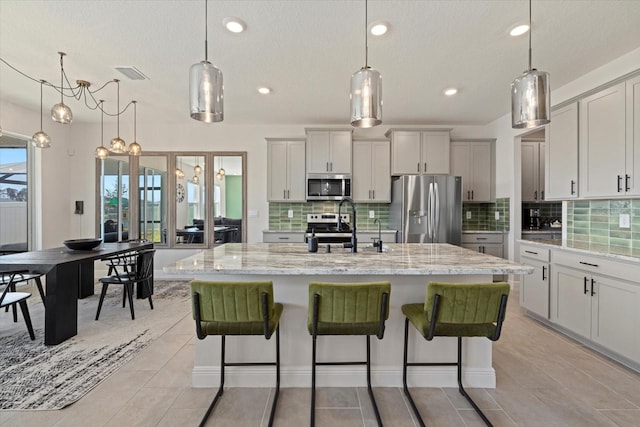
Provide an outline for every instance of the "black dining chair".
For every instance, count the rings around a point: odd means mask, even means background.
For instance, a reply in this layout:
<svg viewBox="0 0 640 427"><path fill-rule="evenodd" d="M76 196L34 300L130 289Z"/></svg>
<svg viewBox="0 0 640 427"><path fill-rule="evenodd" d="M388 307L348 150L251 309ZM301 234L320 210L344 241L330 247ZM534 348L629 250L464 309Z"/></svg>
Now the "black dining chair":
<svg viewBox="0 0 640 427"><path fill-rule="evenodd" d="M45 306L45 296L41 280L42 274L36 273L32 273L28 271L22 271L18 272L10 272L0 273L0 286L8 285L11 281L11 291L16 292L16 285L31 280L35 281L42 302ZM5 306L5 311L8 311L11 306L13 309L13 318L14 322L17 322L17 312L15 304Z"/></svg>
<svg viewBox="0 0 640 427"><path fill-rule="evenodd" d="M145 249L135 253L135 263L132 263L128 269L119 270L118 268L129 261L130 254L123 254L121 258L113 257L109 258L109 262L112 263L114 274L98 280L103 284L95 320L98 320L106 293L109 285L114 284L123 285L124 289L123 300L123 308L128 298L132 321L135 317L133 299L134 285L141 286L144 288L144 294L149 300L150 308L153 309L152 294L150 283L153 277L153 258L155 253L155 249Z"/></svg>
<svg viewBox="0 0 640 427"><path fill-rule="evenodd" d="M35 336L32 325L26 301L32 294L25 292L15 292L15 284L22 281L21 276L24 272L16 271L18 272L10 272L2 273L2 283L0 286L5 286L0 297L0 308L7 307L19 305L23 315L31 340L35 340ZM15 309L14 311L14 321L18 319L16 317L17 315Z"/></svg>

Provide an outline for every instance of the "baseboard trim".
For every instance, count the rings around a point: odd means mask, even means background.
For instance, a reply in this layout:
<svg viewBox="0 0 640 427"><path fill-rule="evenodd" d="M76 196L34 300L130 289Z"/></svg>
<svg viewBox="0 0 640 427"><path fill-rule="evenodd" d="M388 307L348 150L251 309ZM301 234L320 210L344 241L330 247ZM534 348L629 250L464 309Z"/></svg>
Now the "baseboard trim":
<svg viewBox="0 0 640 427"><path fill-rule="evenodd" d="M275 367L225 367L225 385L231 387L273 387L275 383ZM366 372L364 367L333 367L319 366L317 370L317 377L316 382L319 387L356 387L366 386ZM408 387L457 387L457 380L456 367L410 367L408 373ZM485 369L463 368L463 383L465 387L476 388L496 388L496 381L494 368ZM301 387L308 388L311 384L311 368L281 368L281 387ZM376 387L402 387L402 368L372 368L372 384ZM195 366L192 372L192 386L197 388L204 387L217 387L219 383L220 368L211 366Z"/></svg>

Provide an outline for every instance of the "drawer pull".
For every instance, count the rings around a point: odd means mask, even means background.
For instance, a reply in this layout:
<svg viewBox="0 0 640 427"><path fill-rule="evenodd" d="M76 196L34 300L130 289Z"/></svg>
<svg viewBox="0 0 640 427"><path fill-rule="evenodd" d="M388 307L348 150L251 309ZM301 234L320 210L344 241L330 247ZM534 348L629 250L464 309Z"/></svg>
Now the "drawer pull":
<svg viewBox="0 0 640 427"><path fill-rule="evenodd" d="M487 240L487 238L485 237L477 237L476 240Z"/></svg>
<svg viewBox="0 0 640 427"><path fill-rule="evenodd" d="M523 252L531 254L538 255L538 253L533 251L526 250Z"/></svg>
<svg viewBox="0 0 640 427"><path fill-rule="evenodd" d="M289 237L280 237L279 235L278 239L283 240L289 240Z"/></svg>
<svg viewBox="0 0 640 427"><path fill-rule="evenodd" d="M579 263L583 265L585 265L593 267L599 267L599 265L591 263L585 262L580 261Z"/></svg>

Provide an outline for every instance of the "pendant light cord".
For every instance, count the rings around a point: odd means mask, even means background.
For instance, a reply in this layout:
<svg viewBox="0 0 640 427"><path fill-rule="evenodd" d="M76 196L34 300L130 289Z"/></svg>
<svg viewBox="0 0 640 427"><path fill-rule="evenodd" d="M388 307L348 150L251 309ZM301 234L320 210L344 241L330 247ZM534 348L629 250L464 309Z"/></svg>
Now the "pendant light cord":
<svg viewBox="0 0 640 427"><path fill-rule="evenodd" d="M365 0L365 27L364 25L365 33L365 69L369 68L368 67L368 33L367 29L368 17L368 0Z"/></svg>
<svg viewBox="0 0 640 427"><path fill-rule="evenodd" d="M41 117L40 121L41 127L41 132L43 129L43 85L45 82L45 80L41 80Z"/></svg>
<svg viewBox="0 0 640 427"><path fill-rule="evenodd" d="M530 0L529 1L529 41L528 62L528 71L532 71L532 65L531 67L532 61L532 50L531 46L532 30L532 25L531 16L532 14L531 9L531 5L532 1Z"/></svg>
<svg viewBox="0 0 640 427"><path fill-rule="evenodd" d="M208 62L208 18L208 0L205 0L205 62Z"/></svg>
<svg viewBox="0 0 640 427"><path fill-rule="evenodd" d="M119 81L118 79L114 79L117 85L117 137L120 138L119 133L119 119L120 115L119 104Z"/></svg>
<svg viewBox="0 0 640 427"><path fill-rule="evenodd" d="M61 76L61 86L60 84L61 89L60 94L61 92L61 103L63 103L64 91L64 85L63 87L64 82L63 78L64 78L63 58L63 56L66 55L62 52L58 52L60 55Z"/></svg>
<svg viewBox="0 0 640 427"><path fill-rule="evenodd" d="M104 113L103 106L104 100L100 100L99 103L99 104L101 111L101 147L104 147Z"/></svg>
<svg viewBox="0 0 640 427"><path fill-rule="evenodd" d="M137 142L137 101L132 101L132 102L134 106L134 142Z"/></svg>

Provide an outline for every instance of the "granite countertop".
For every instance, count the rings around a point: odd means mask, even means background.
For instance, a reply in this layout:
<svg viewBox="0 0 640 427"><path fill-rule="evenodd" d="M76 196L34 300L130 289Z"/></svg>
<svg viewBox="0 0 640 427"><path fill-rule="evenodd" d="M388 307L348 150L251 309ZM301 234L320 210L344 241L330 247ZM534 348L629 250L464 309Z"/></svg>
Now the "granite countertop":
<svg viewBox="0 0 640 427"><path fill-rule="evenodd" d="M534 230L524 229L522 230L522 234L561 234L562 232L562 228L544 228L546 229L542 229Z"/></svg>
<svg viewBox="0 0 640 427"><path fill-rule="evenodd" d="M269 229L267 230L263 230L263 233L306 233L306 229L298 230L273 230ZM357 229L357 233L360 232L365 232L369 233L374 232L378 232L378 228L362 228L358 227ZM397 230L387 229L383 229L382 228L381 233L397 233Z"/></svg>
<svg viewBox="0 0 640 427"><path fill-rule="evenodd" d="M178 274L199 274L216 273L221 274L326 275L447 275L486 274L531 274L534 268L448 244L386 244L384 253L377 253L373 247L362 245L357 253L352 253L338 245L332 245L332 253L325 253L325 245L320 245L318 253L308 253L306 244L292 243L264 243L240 244L228 243L212 249L208 249L164 267L165 273Z"/></svg>
<svg viewBox="0 0 640 427"><path fill-rule="evenodd" d="M496 230L464 230L463 229L462 234L508 234L508 231Z"/></svg>
<svg viewBox="0 0 640 427"><path fill-rule="evenodd" d="M640 249L623 248L614 246L576 241L564 241L561 239L537 239L535 240L517 240L521 243L539 245L545 247L557 248L569 250L590 255L601 256L625 261L629 261L637 263L640 262Z"/></svg>

